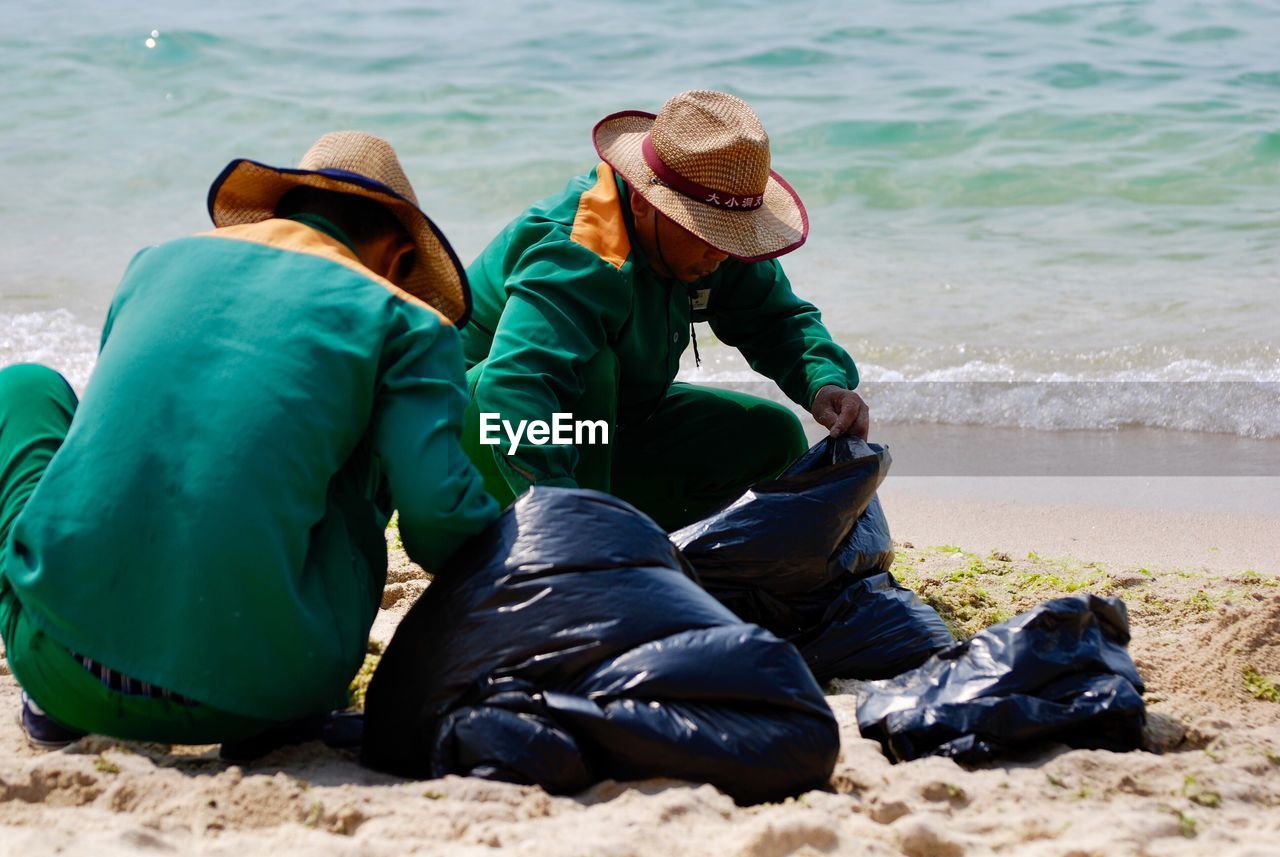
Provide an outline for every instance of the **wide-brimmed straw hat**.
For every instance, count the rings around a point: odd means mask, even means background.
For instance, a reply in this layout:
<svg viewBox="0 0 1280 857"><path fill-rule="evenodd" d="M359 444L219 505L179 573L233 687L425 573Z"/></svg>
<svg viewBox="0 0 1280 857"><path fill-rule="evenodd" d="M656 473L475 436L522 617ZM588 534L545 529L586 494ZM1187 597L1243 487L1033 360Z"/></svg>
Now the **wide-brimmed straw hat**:
<svg viewBox="0 0 1280 857"><path fill-rule="evenodd" d="M414 265L401 288L435 308L458 326L465 324L471 309L470 293L463 266L439 229L419 208L417 198L390 143L381 138L355 130L326 133L305 154L296 169L278 168L241 158L230 163L213 183L208 196L208 209L215 225L221 227L258 222L274 217L277 204L291 188L305 186L364 197L384 204L401 222L415 245Z"/></svg>
<svg viewBox="0 0 1280 857"><path fill-rule="evenodd" d="M801 201L790 185L771 169L769 140L758 117L743 100L717 91L695 90L673 96L657 114L628 110L607 116L594 127L593 138L598 154L636 191L664 215L719 250L744 261L760 261L787 253L803 244L808 234L808 216Z"/></svg>

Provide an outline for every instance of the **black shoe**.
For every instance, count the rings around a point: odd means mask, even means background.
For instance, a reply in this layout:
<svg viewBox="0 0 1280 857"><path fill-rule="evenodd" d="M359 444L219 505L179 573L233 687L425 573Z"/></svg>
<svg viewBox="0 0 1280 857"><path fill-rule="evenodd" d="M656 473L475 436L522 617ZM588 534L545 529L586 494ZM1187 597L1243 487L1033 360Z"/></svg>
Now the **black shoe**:
<svg viewBox="0 0 1280 857"><path fill-rule="evenodd" d="M285 746L295 745L317 740L334 749L354 750L359 748L363 737L363 714L347 712L336 712L331 714L314 716L281 724L252 737L232 742L224 742L219 748L219 757L222 761L241 764L251 762Z"/></svg>
<svg viewBox="0 0 1280 857"><path fill-rule="evenodd" d="M37 747L48 749L61 749L86 736L87 732L67 727L46 714L23 691L20 718L20 725L29 743Z"/></svg>
<svg viewBox="0 0 1280 857"><path fill-rule="evenodd" d="M320 715L282 723L254 736L236 741L222 743L219 750L219 757L222 761L239 764L251 762L282 747L320 739L326 715Z"/></svg>
<svg viewBox="0 0 1280 857"><path fill-rule="evenodd" d="M359 751L362 745L364 726L364 712L334 712L327 719L322 730L321 739L325 745L332 749Z"/></svg>

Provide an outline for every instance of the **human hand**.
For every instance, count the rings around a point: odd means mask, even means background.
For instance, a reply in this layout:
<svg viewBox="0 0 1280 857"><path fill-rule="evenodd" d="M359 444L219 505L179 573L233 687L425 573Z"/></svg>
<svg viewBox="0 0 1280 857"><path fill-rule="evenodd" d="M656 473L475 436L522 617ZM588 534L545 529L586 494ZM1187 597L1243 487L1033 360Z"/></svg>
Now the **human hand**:
<svg viewBox="0 0 1280 857"><path fill-rule="evenodd" d="M851 432L862 439L867 439L869 430L869 408L860 395L852 390L847 390L834 385L828 385L821 388L814 397L811 413L815 420L829 430L831 437L838 437Z"/></svg>

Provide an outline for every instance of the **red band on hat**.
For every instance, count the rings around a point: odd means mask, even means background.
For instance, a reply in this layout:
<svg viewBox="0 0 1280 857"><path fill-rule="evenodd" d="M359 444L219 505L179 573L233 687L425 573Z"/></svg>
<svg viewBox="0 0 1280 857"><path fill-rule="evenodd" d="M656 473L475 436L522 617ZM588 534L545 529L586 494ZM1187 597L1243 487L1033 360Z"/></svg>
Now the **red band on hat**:
<svg viewBox="0 0 1280 857"><path fill-rule="evenodd" d="M680 175L665 164L655 150L651 141L651 134L646 134L642 142L642 151L644 159L657 178L664 184L679 193L701 203L728 210L754 210L762 207L764 199L763 195L743 196L728 193L704 186Z"/></svg>

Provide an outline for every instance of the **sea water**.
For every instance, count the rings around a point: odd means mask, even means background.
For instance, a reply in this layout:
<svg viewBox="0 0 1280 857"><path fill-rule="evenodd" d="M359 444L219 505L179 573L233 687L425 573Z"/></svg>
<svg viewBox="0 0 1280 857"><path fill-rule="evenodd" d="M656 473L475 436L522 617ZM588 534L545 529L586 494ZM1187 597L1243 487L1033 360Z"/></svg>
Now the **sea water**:
<svg viewBox="0 0 1280 857"><path fill-rule="evenodd" d="M1067 433L1083 430L1171 430L1189 438L1228 438L1265 451L1246 472L1275 473L1280 406L1280 3L1187 0L1060 3L1025 0L812 2L441 2L99 3L6 3L0 38L0 363L35 359L56 366L81 387L92 368L100 323L119 275L138 247L209 228L204 195L221 168L236 156L291 166L318 135L354 127L387 137L396 146L425 206L468 262L515 213L597 163L589 132L600 116L622 109L657 110L676 91L703 87L735 92L753 105L771 135L774 166L803 196L813 229L808 244L784 261L796 290L822 308L827 325L855 357L877 421ZM751 386L749 369L702 329L704 365L685 377Z"/></svg>

